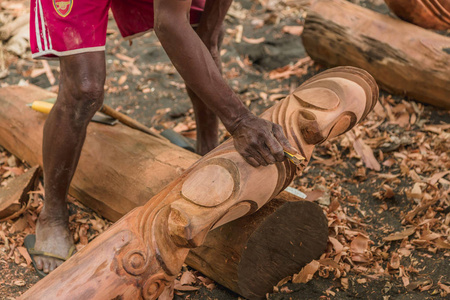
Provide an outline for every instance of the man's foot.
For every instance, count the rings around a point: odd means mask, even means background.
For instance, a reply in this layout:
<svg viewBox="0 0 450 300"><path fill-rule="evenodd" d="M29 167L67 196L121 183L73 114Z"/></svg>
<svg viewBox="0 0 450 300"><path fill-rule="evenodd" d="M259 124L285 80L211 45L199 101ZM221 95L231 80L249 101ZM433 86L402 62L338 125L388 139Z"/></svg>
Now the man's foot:
<svg viewBox="0 0 450 300"><path fill-rule="evenodd" d="M68 227L67 217L47 217L43 211L38 220L36 228L36 237L35 250L50 253L53 255L66 258L74 245L73 240ZM36 255L34 258L36 263L36 267L45 273L49 273L64 262L63 260L51 257Z"/></svg>

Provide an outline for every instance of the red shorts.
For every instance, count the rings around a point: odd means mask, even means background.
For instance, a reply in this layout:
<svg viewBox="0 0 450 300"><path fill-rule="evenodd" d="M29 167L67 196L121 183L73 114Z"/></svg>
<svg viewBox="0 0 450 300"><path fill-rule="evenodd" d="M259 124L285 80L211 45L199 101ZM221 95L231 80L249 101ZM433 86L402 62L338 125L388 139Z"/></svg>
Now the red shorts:
<svg viewBox="0 0 450 300"><path fill-rule="evenodd" d="M152 29L154 25L154 19L153 0L31 0L30 39L32 58L47 58L89 52L105 50L106 34L109 7L111 7L116 22L121 33L124 38L132 38ZM191 24L198 24L206 0L192 0L190 19Z"/></svg>

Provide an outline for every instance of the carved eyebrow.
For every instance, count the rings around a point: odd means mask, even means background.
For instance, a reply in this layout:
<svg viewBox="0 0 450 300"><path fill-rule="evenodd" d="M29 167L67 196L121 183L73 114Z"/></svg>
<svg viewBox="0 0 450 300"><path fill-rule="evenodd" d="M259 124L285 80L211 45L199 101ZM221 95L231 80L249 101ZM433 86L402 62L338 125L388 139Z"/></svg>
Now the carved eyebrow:
<svg viewBox="0 0 450 300"><path fill-rule="evenodd" d="M328 111L335 110L339 105L341 101L339 96L335 91L331 91L324 86L318 85L314 86L312 86L307 90L318 90L314 92L319 94L321 89L324 97L330 98L331 101L328 103L323 103L325 102L318 103L319 105L303 100L297 93L293 93L293 95L298 102L305 108L309 108L322 111ZM299 93L303 92L302 91L302 90L298 92Z"/></svg>

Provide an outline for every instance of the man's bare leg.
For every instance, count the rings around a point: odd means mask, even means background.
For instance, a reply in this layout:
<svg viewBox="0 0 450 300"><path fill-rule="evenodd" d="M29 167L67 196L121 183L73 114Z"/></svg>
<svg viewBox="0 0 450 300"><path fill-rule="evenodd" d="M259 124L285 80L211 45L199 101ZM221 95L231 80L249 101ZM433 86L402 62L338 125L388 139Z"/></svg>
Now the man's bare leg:
<svg viewBox="0 0 450 300"><path fill-rule="evenodd" d="M203 42L211 54L220 72L222 72L222 64L220 54L220 50L223 39L224 32L223 25L223 21L228 10L233 0L217 1L207 0L205 6L201 21L196 31ZM219 145L218 134L218 118L191 89L187 86L187 92L192 102L195 115L197 130L197 145L196 152L202 156Z"/></svg>
<svg viewBox="0 0 450 300"><path fill-rule="evenodd" d="M86 134L86 129L91 118L102 105L105 77L105 55L103 51L73 55L59 58L61 71L59 93L54 107L49 115L44 127L43 146L44 179L45 195L44 206L39 217L36 229L36 240L35 249L57 255L65 258L73 244L73 240L68 227L68 212L66 204L67 193L78 162ZM47 273L52 271L64 261L58 259L41 256L35 257L37 267Z"/></svg>
<svg viewBox="0 0 450 300"><path fill-rule="evenodd" d="M219 145L218 130L218 118L198 97L193 91L188 88L187 87L187 91L193 105L195 115L197 136L196 153L202 155L204 155Z"/></svg>
<svg viewBox="0 0 450 300"><path fill-rule="evenodd" d="M209 109L201 99L187 86L187 92L192 102L195 116L196 124L197 137L196 152L201 155L204 155L219 145L218 128L219 120L215 113ZM219 40L216 45L212 46L207 45L207 46L215 61L220 71L222 71L222 68L220 54L220 46L223 35L218 36Z"/></svg>

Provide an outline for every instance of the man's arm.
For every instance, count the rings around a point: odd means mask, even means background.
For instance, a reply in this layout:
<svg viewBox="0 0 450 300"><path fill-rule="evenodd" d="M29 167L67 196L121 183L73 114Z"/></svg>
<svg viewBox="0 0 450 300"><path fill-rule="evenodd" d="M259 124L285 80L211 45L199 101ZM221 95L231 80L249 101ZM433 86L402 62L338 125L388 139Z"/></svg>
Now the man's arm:
<svg viewBox="0 0 450 300"><path fill-rule="evenodd" d="M192 28L188 19L191 1L187 0L155 0L154 4L155 14L155 31L161 43L175 67L187 84L221 120L225 127L233 136L237 151L253 166L267 165L284 159L283 147L296 153L283 134L280 126L254 116L247 108L227 84L208 49ZM216 14L224 16L230 4L230 0L222 1L216 1L206 4L211 6L208 10L215 13L209 16L201 16L207 18L202 25L208 29L208 25L213 29L218 29Z"/></svg>
<svg viewBox="0 0 450 300"><path fill-rule="evenodd" d="M234 0L220 0L222 1L207 0L205 4L204 11L202 15L201 19L195 31L203 42L206 47L207 48L220 71L221 71L221 62L219 50L221 45L223 33L223 23L229 8Z"/></svg>

